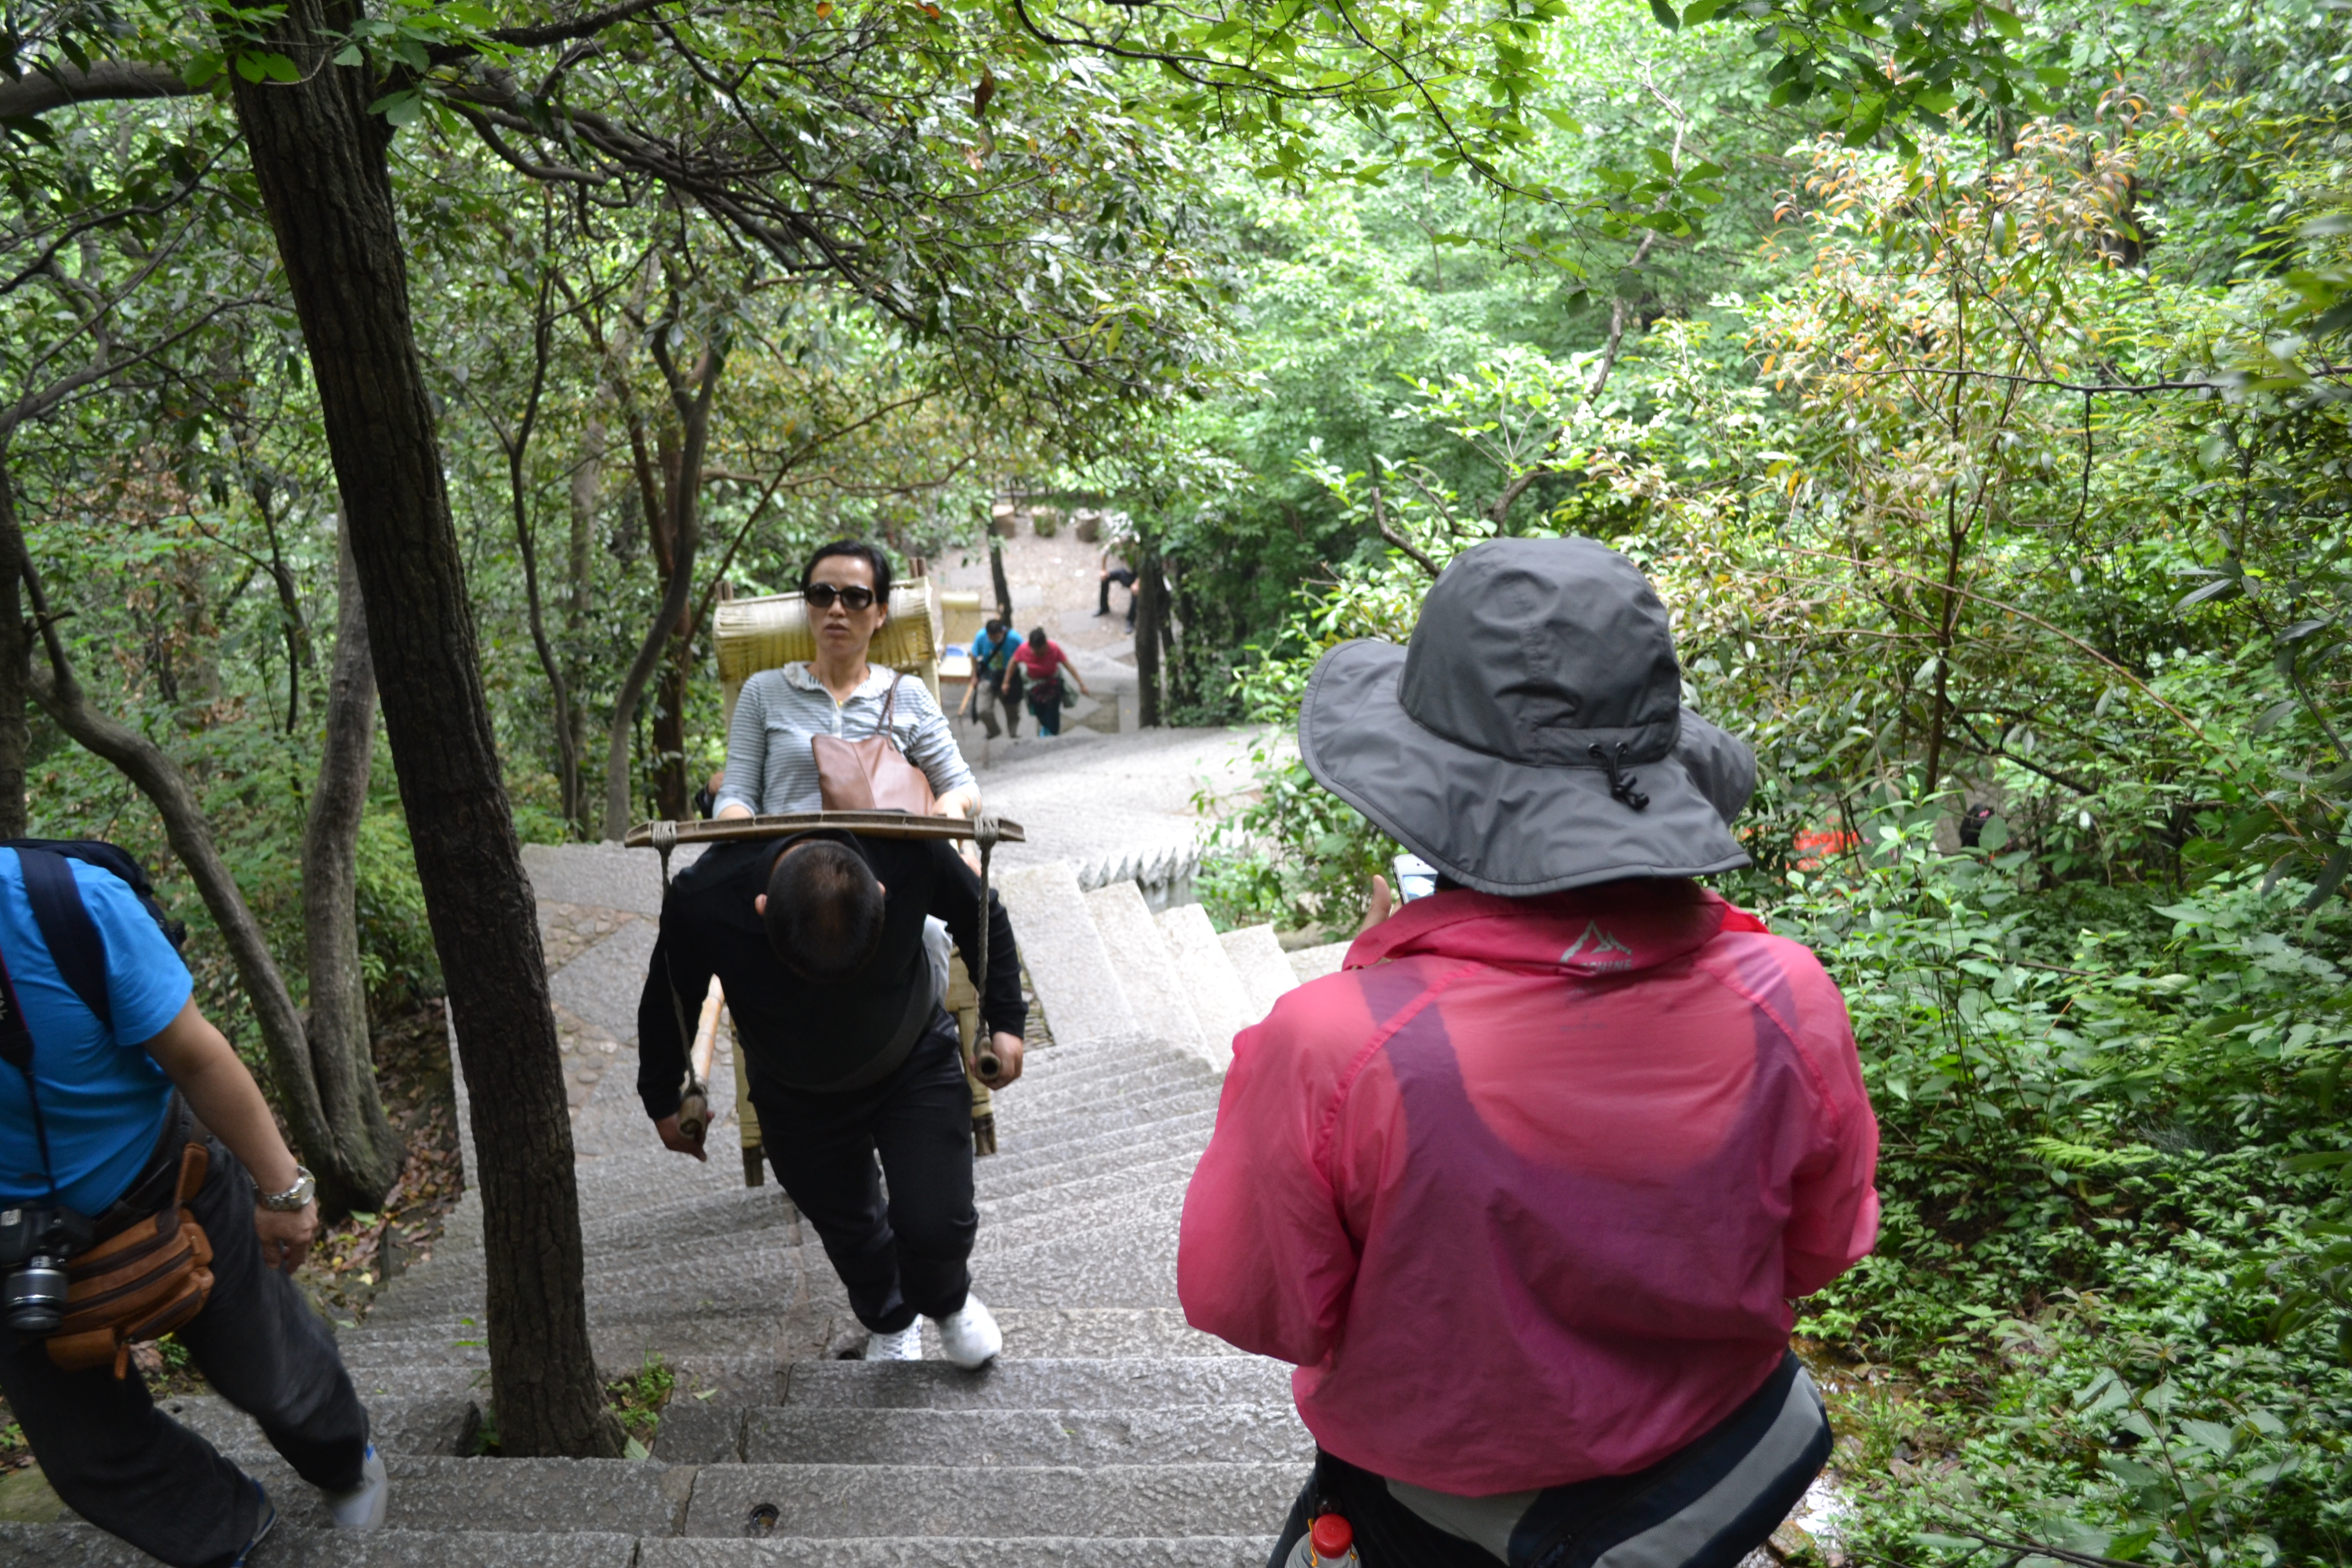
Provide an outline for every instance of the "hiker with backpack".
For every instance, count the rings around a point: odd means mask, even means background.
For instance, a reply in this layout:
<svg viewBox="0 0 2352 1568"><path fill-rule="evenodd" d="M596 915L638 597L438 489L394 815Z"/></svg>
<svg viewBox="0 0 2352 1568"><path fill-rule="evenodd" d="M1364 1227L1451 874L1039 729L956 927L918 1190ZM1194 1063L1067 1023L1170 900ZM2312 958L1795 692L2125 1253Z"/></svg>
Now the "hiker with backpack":
<svg viewBox="0 0 2352 1568"><path fill-rule="evenodd" d="M1312 776L1426 865L1428 891L1395 907L1383 878L1339 972L1295 989L1235 1042L1213 1136L1186 1193L1178 1258L1179 1295L1192 1326L1296 1366L1291 1389L1318 1458L1269 1560L1276 1566L1332 1511L1366 1568L1550 1568L1563 1563L1730 1568L1764 1542L1824 1466L1832 1440L1822 1400L1790 1345L1794 1300L1820 1289L1871 1249L1877 1230L1876 1128L1843 997L1815 956L1696 880L1749 864L1731 823L1749 799L1757 765L1749 746L1686 710L1666 607L1633 562L1589 538L1490 540L1454 555L1429 592L1409 646L1352 639L1323 655L1303 697L1298 751Z"/></svg>
<svg viewBox="0 0 2352 1568"><path fill-rule="evenodd" d="M131 1343L173 1332L217 1394L253 1418L292 1469L320 1489L337 1526L365 1530L383 1526L390 1492L385 1469L330 1331L287 1277L304 1258L319 1227L311 1177L288 1148L251 1074L192 999L192 979L141 868L120 848L93 841L15 841L0 846L0 1390L52 1489L79 1516L175 1568L240 1566L277 1519L266 1490L201 1437L156 1408L130 1358Z"/></svg>

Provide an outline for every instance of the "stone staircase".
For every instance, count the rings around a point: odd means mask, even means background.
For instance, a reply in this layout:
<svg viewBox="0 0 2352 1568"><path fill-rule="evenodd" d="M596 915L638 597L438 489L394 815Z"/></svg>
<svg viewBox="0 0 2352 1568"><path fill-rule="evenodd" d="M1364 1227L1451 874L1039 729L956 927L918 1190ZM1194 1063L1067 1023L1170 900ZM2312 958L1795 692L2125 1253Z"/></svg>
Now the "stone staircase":
<svg viewBox="0 0 2352 1568"><path fill-rule="evenodd" d="M999 876L1051 1042L1034 1050L1024 1080L997 1098L1000 1152L978 1163L981 1226L972 1275L1006 1331L1003 1357L976 1374L934 1361L869 1364L843 1358L864 1341L821 1248L777 1186L741 1187L729 1069L714 1074L722 1109L707 1166L669 1154L654 1142L635 1098L634 1012L660 891L651 856L590 847L530 852L551 955L572 954L552 975L573 1094L592 1334L607 1379L658 1363L677 1378L646 1458L602 1461L476 1458L488 1413L479 1214L469 1193L431 1260L389 1284L365 1323L340 1335L394 1479L390 1529L371 1536L341 1535L247 1420L212 1397L170 1405L268 1486L282 1518L257 1568L570 1568L1146 1565L1155 1568L1256 1568L1301 1481L1313 1447L1289 1405L1287 1369L1191 1331L1178 1308L1173 1266L1183 1188L1210 1133L1233 1030L1261 1018L1283 990L1338 965L1339 947L1285 954L1267 929L1217 934L1197 905L1153 912L1132 880L1083 889L1068 862L1015 866ZM0 1524L0 1562L118 1568L150 1561L87 1526Z"/></svg>

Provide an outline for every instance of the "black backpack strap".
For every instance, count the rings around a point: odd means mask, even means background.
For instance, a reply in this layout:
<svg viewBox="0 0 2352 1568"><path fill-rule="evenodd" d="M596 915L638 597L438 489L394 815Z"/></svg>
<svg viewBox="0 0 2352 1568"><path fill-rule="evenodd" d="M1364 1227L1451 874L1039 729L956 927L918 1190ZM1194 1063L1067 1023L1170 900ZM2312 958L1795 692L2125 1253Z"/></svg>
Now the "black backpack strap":
<svg viewBox="0 0 2352 1568"><path fill-rule="evenodd" d="M107 983L107 961L104 942L84 902L66 858L47 848L18 847L17 852L26 893L44 941L64 981L110 1032L112 1024Z"/></svg>

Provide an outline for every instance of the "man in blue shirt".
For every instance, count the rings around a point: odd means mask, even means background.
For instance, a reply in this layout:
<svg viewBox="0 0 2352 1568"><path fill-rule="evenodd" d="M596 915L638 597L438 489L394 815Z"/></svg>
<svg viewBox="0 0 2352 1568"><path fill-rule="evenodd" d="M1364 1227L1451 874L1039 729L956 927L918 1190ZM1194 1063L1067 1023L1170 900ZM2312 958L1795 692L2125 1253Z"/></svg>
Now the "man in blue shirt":
<svg viewBox="0 0 2352 1568"><path fill-rule="evenodd" d="M20 852L0 847L0 947L33 1047L30 1077L47 1146L46 1170L26 1072L0 1065L0 1206L47 1201L52 1176L59 1203L96 1220L100 1239L162 1210L190 1136L209 1138L207 1179L188 1205L212 1247L214 1284L205 1308L176 1333L215 1391L254 1418L294 1470L321 1489L338 1524L373 1529L383 1522L389 1484L329 1331L286 1277L304 1258L318 1227L310 1179L285 1144L258 1088L229 1043L193 1003L190 973L139 896L110 871L69 858L64 860L103 947L110 1028L77 994L52 957L28 896ZM52 1488L79 1515L176 1568L238 1565L276 1519L265 1491L205 1441L154 1407L136 1373L119 1380L110 1367L68 1372L51 1361L43 1339L0 1325L0 1389Z"/></svg>
<svg viewBox="0 0 2352 1568"><path fill-rule="evenodd" d="M1006 699L1001 688L1011 667L1011 655L1017 642L1003 619L992 617L986 622L982 634L971 646L973 671L966 702L970 712L982 723L991 740L996 737L998 727L990 705L1001 704L1006 726L1013 738L1018 738L1019 699Z"/></svg>

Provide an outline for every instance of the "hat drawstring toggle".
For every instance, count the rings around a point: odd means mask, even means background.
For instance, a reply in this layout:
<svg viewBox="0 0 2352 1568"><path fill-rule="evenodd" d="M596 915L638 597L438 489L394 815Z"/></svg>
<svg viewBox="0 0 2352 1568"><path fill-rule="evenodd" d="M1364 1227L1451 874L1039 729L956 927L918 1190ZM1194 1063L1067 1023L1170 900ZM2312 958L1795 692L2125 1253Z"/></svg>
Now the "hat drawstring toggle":
<svg viewBox="0 0 2352 1568"><path fill-rule="evenodd" d="M1622 770L1628 745L1620 742L1613 756L1597 743L1591 744L1588 751L1608 773L1611 795L1637 812L1645 811L1650 802L1649 796L1636 787L1639 780L1633 775Z"/></svg>

